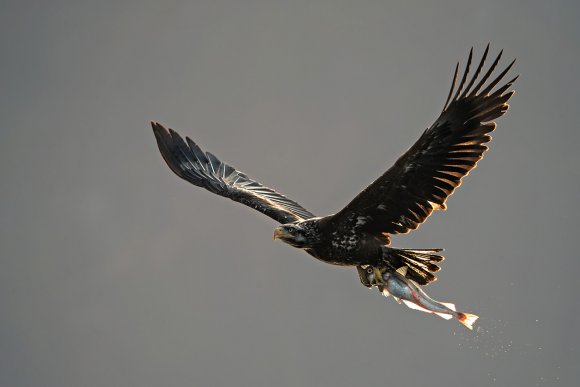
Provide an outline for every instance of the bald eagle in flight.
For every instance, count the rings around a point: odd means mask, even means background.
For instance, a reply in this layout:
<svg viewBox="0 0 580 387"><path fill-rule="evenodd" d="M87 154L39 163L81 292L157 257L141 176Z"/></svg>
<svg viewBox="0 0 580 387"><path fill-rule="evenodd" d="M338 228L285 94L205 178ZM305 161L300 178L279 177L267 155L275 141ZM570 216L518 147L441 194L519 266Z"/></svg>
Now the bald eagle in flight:
<svg viewBox="0 0 580 387"><path fill-rule="evenodd" d="M496 125L493 121L508 110L507 102L514 93L511 88L517 77L501 84L515 60L496 76L492 76L502 56L501 51L486 71L482 71L489 49L488 45L473 75L469 77L473 53L472 48L457 88L459 62L456 67L451 87L442 112L434 124L425 130L416 143L399 158L391 168L361 192L344 208L332 215L316 216L296 202L251 178L209 152L205 152L190 138L183 139L177 132L154 122L152 126L161 155L175 174L193 184L253 208L281 223L274 231L274 238L305 251L312 256L329 264L356 267L361 281L367 287L376 286L385 294L388 285L382 276L396 273L406 290L418 289L416 285L426 285L437 279L434 273L440 269L439 264L443 259L440 249L399 249L390 246L390 235L407 233L418 228L435 210L444 210L448 198L483 156ZM419 306L417 295L410 301ZM396 294L400 298L406 298L401 294Z"/></svg>

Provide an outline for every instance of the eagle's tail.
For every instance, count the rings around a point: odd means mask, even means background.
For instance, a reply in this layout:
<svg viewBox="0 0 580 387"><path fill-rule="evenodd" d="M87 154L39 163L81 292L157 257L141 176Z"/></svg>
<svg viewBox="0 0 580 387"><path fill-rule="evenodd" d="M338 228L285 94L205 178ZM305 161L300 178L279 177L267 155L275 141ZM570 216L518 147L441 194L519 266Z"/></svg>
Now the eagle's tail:
<svg viewBox="0 0 580 387"><path fill-rule="evenodd" d="M444 249L399 249L383 246L383 258L387 264L391 265L395 270L404 266L408 267L405 277L410 279L421 285L426 285L438 279L433 273L440 271L438 263L443 261L444 257L438 254Z"/></svg>

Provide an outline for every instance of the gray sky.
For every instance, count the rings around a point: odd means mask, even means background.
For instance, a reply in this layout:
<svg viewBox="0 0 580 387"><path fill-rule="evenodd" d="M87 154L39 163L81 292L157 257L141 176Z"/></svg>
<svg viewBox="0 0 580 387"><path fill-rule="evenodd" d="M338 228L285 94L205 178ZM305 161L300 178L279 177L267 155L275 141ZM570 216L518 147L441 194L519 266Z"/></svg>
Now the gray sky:
<svg viewBox="0 0 580 387"><path fill-rule="evenodd" d="M580 188L578 107L580 98L578 2L440 1L436 2L338 1L210 1L173 2L3 1L0 6L0 179L0 386L351 386L356 385L439 386L569 386L578 382L580 309L577 296L580 265L577 243ZM202 146L272 188L278 189L319 215L336 212L395 161L435 119L443 106L456 60L464 61L472 45L480 55L486 43L518 60L515 71L522 74L508 115L500 120L489 153L448 202L449 210L435 214L415 233L393 239L396 247L445 247L447 259L437 281L426 290L436 299L457 303L460 309L481 315L480 331L471 333L458 324L407 309L362 287L354 270L328 266L272 239L273 221L263 215L185 183L172 174L159 155L148 121L156 120L196 139Z"/></svg>

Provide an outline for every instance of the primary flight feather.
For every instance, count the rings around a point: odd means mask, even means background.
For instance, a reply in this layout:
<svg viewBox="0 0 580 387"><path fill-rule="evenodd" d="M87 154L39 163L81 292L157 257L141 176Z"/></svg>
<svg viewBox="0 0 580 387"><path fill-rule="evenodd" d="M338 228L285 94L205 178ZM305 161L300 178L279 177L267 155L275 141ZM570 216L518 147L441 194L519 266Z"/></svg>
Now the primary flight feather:
<svg viewBox="0 0 580 387"><path fill-rule="evenodd" d="M474 72L470 75L473 53L472 49L458 85L459 63L455 69L452 84L442 111L435 123L425 130L416 143L396 161L392 167L355 197L345 208L332 215L317 217L296 202L254 180L201 148L189 138L184 139L176 132L157 123L152 125L160 152L171 169L180 177L193 184L256 209L281 223L274 231L274 237L303 250L321 261L336 265L356 267L361 281L367 287L376 286L381 292L418 309L458 320L470 329L477 316L455 311L451 304L440 303L429 298L419 286L428 284L436 279L435 275L443 258L440 254L441 249L399 249L391 247L389 235L405 233L418 228L434 210L445 209L447 199L483 156L496 125L493 121L508 110L507 102L514 92L511 88L518 76L506 82L502 82L514 63L510 63L497 75L493 75L502 56L502 51L484 72L485 63L489 50L488 44Z"/></svg>

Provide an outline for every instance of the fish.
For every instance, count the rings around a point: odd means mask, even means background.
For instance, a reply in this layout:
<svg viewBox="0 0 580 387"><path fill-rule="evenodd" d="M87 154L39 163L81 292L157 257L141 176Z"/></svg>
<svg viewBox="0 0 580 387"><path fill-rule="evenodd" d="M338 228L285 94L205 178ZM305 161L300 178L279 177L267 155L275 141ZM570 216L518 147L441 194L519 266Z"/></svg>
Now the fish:
<svg viewBox="0 0 580 387"><path fill-rule="evenodd" d="M480 317L474 314L457 311L455 305L451 303L437 301L428 296L416 282L406 277L407 266L402 267L395 271L389 270L386 268L379 268L368 266L364 270L368 284L376 286L381 293L387 298L390 294L399 304L402 302L409 308L437 315L448 320L454 318L468 329L472 330L474 322Z"/></svg>

